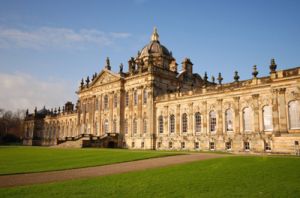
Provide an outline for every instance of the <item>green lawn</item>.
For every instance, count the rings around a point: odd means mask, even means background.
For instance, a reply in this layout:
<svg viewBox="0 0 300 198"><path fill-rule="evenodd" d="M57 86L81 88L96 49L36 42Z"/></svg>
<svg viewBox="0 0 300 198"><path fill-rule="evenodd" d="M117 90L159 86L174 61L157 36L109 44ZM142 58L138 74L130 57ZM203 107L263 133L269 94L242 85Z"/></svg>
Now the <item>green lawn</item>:
<svg viewBox="0 0 300 198"><path fill-rule="evenodd" d="M121 162L130 161L163 156L174 155L179 153L167 152L143 151L137 151L117 149L78 149L54 148L36 147L14 146L8 146L6 147L0 147L0 175L6 174L10 174L32 172L36 172L67 169L100 165L116 163Z"/></svg>
<svg viewBox="0 0 300 198"><path fill-rule="evenodd" d="M50 197L131 197L225 197L300 197L300 158L284 157L243 157L231 156L223 158L196 162L187 164L130 173L101 177L90 179L82 179L56 183L4 189L0 189L0 194L2 198L9 197L41 197L45 198Z"/></svg>

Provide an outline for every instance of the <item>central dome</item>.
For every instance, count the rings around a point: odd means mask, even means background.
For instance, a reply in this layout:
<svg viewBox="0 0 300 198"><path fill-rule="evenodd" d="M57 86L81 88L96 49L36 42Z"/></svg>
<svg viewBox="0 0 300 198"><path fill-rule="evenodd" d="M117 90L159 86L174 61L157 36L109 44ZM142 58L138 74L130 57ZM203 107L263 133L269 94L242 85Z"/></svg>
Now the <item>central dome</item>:
<svg viewBox="0 0 300 198"><path fill-rule="evenodd" d="M151 42L142 49L140 54L139 57L140 58L142 58L150 55L155 56L172 57L172 55L166 47L160 44L159 40L159 36L155 27L154 30L154 31L151 37Z"/></svg>

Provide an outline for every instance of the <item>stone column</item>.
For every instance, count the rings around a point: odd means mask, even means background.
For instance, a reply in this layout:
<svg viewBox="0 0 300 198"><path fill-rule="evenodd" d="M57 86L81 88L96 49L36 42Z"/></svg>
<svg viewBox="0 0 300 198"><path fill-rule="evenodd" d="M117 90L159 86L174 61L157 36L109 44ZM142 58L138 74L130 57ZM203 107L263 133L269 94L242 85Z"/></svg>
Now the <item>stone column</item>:
<svg viewBox="0 0 300 198"><path fill-rule="evenodd" d="M168 106L164 106L163 115L163 117L164 121L163 119L164 123L163 121L164 134L170 135L169 134L168 119Z"/></svg>
<svg viewBox="0 0 300 198"><path fill-rule="evenodd" d="M109 121L108 119L109 123L109 132L113 132L113 122L114 118L113 113L113 104L114 96L114 92L110 92L108 95L109 101Z"/></svg>
<svg viewBox="0 0 300 198"><path fill-rule="evenodd" d="M103 134L103 115L102 117L103 109L103 95L102 93L99 97L99 133L101 137Z"/></svg>
<svg viewBox="0 0 300 198"><path fill-rule="evenodd" d="M207 112L207 103L205 100L203 103L202 101L202 106L201 110L202 108L202 113L201 113L203 120L202 127L203 129L203 133L208 134L209 134L208 120L207 117L208 117Z"/></svg>
<svg viewBox="0 0 300 198"><path fill-rule="evenodd" d="M259 94L254 94L252 95L253 103L253 107L254 105L253 111L254 118L253 116L253 118L254 132L257 133L259 132L259 106L258 102Z"/></svg>
<svg viewBox="0 0 300 198"><path fill-rule="evenodd" d="M188 134L194 135L192 134L194 134L193 125L193 103L189 103L188 107L189 106L188 121Z"/></svg>
<svg viewBox="0 0 300 198"><path fill-rule="evenodd" d="M287 122L286 109L286 105L285 94L286 88L280 88L278 91L278 95L279 111L279 123L280 133L287 133Z"/></svg>
<svg viewBox="0 0 300 198"><path fill-rule="evenodd" d="M218 99L217 102L217 119L218 117L217 122L217 133L218 135L222 135L223 133L223 115L222 108L223 110L222 103L223 99Z"/></svg>
<svg viewBox="0 0 300 198"><path fill-rule="evenodd" d="M147 114L149 117L148 121L149 121L148 125L149 129L148 130L150 133L150 135L154 135L156 132L155 128L155 124L156 116L154 112L155 112L153 105L154 101L153 100L153 92L151 91L148 92L147 110Z"/></svg>
<svg viewBox="0 0 300 198"><path fill-rule="evenodd" d="M277 89L273 89L272 92L272 115L273 129L273 133L274 135L278 135L280 134L279 127L279 112L278 95L278 91Z"/></svg>
<svg viewBox="0 0 300 198"><path fill-rule="evenodd" d="M142 91L143 89L142 88L137 91L138 97L138 108L137 117L138 117L137 119L139 128L138 128L139 130L138 131L139 135L143 134L143 119L142 108L143 104L142 101L143 103L142 98Z"/></svg>
<svg viewBox="0 0 300 198"><path fill-rule="evenodd" d="M180 135L181 132L180 127L180 118L181 120L180 111L180 104L177 104L176 109L176 116L175 120L176 126L176 134L179 135Z"/></svg>
<svg viewBox="0 0 300 198"><path fill-rule="evenodd" d="M233 104L234 108L234 129L236 134L240 134L240 107L239 103L240 97L235 97L233 98L234 100L234 106Z"/></svg>

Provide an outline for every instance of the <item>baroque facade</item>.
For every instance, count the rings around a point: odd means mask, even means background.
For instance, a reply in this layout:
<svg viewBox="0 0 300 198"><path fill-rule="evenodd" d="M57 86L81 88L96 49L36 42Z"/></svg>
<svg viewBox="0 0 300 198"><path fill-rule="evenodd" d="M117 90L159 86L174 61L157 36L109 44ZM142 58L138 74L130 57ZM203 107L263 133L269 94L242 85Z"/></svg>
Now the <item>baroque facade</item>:
<svg viewBox="0 0 300 198"><path fill-rule="evenodd" d="M300 67L279 71L274 59L271 60L270 69L270 75L265 77L257 77L258 73L255 65L253 68L252 79L240 81L237 71L234 76L234 82L223 84L221 73L216 80L209 81L206 72L203 76L193 73L193 65L189 58L183 59L181 71L178 70L176 61L171 52L160 43L158 34L155 28L150 43L128 61L128 72L124 72L121 63L119 73L112 72L110 62L107 58L105 67L99 74L95 73L91 79L82 80L81 84L77 92L79 98L75 106L71 102L67 102L63 108L49 110L44 108L29 115L27 110L24 127L24 145L72 145L106 147L115 147L135 149L178 150L215 150L237 152L251 152L294 153L299 150L300 134Z"/></svg>

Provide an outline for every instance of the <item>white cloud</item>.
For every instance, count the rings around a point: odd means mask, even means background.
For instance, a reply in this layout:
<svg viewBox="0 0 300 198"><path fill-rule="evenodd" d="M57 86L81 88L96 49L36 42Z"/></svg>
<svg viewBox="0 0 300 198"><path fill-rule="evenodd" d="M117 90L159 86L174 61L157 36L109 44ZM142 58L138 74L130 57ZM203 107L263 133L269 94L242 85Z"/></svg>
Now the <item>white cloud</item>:
<svg viewBox="0 0 300 198"><path fill-rule="evenodd" d="M69 85L72 83L54 79L48 80L41 80L32 76L28 74L20 73L10 74L4 73L0 73L0 77L1 81L0 86L0 107L7 110L28 109L32 111L35 107L42 108L45 104L47 108L61 106L67 101L76 99L74 87Z"/></svg>
<svg viewBox="0 0 300 198"><path fill-rule="evenodd" d="M131 36L129 33L119 32L108 33L94 29L81 29L77 31L67 28L63 28L43 27L32 30L27 30L14 28L10 28L0 27L0 48L27 48L39 50L41 49L58 48L65 48L80 49L84 48L88 45L94 45L102 47L107 46L113 45L116 39L123 39L127 38Z"/></svg>

